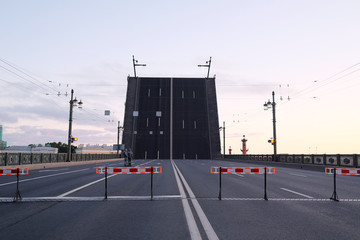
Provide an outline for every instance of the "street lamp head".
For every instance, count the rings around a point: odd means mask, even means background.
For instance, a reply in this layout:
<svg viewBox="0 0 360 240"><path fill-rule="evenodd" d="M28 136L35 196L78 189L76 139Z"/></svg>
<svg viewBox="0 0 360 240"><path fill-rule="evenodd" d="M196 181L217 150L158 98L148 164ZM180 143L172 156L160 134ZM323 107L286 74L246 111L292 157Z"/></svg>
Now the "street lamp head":
<svg viewBox="0 0 360 240"><path fill-rule="evenodd" d="M270 100L268 100L267 105L268 108L270 109L272 106L272 102L271 104Z"/></svg>
<svg viewBox="0 0 360 240"><path fill-rule="evenodd" d="M78 108L82 108L83 102L80 100L78 104Z"/></svg>
<svg viewBox="0 0 360 240"><path fill-rule="evenodd" d="M264 106L264 110L268 110L268 106L266 102L265 102Z"/></svg>
<svg viewBox="0 0 360 240"><path fill-rule="evenodd" d="M73 103L73 106L77 106L78 100L76 98L75 96L75 98L72 103Z"/></svg>

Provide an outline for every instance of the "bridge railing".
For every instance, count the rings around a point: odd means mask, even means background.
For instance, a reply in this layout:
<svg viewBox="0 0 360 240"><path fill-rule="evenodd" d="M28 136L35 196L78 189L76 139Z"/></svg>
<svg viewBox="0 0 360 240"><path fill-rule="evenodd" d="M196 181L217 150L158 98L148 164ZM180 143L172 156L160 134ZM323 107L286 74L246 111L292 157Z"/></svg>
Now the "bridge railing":
<svg viewBox="0 0 360 240"><path fill-rule="evenodd" d="M34 164L49 163L66 162L66 153L51 154L49 153L0 153L0 166L8 166L17 165ZM83 161L102 160L109 159L113 159L117 158L117 154L71 154L71 162Z"/></svg>
<svg viewBox="0 0 360 240"><path fill-rule="evenodd" d="M341 166L348 167L360 167L360 156L356 154L278 154L277 157L276 162L291 163L307 164L320 165ZM225 159L235 159L252 161L273 161L273 154L250 154L248 155L225 155Z"/></svg>

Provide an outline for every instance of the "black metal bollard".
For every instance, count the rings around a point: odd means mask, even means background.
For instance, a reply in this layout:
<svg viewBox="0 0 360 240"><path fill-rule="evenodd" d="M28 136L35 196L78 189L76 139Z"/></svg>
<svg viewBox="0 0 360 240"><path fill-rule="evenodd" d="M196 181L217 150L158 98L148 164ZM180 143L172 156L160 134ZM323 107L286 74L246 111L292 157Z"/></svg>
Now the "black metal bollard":
<svg viewBox="0 0 360 240"><path fill-rule="evenodd" d="M20 172L18 167L16 171L17 181L17 188L16 193L14 198L14 202L16 202L22 199L21 194L20 196L19 183L19 178Z"/></svg>
<svg viewBox="0 0 360 240"><path fill-rule="evenodd" d="M264 167L264 199L267 200L268 200L267 195L267 178L266 180L267 172L267 167Z"/></svg>
<svg viewBox="0 0 360 240"><path fill-rule="evenodd" d="M107 188L108 190L108 180L107 182L108 179L108 175L107 177L108 173L108 170L107 172L108 168L109 167L105 167L105 199L109 198L108 197Z"/></svg>
<svg viewBox="0 0 360 240"><path fill-rule="evenodd" d="M338 196L336 190L336 174L337 176L336 172L337 168L333 168L334 180L334 190L332 195L330 199L338 202L339 201Z"/></svg>
<svg viewBox="0 0 360 240"><path fill-rule="evenodd" d="M153 167L151 167L151 200L153 200L153 171L154 173Z"/></svg>
<svg viewBox="0 0 360 240"><path fill-rule="evenodd" d="M221 179L222 171L222 167L219 167L219 192L218 199L221 200L222 200L221 192L222 190L222 177Z"/></svg>

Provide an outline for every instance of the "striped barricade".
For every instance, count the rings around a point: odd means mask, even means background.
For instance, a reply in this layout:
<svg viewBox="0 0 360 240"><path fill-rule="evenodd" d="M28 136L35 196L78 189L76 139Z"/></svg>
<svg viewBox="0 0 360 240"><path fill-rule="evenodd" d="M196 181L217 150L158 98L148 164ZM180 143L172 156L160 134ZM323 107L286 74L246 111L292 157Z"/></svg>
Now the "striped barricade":
<svg viewBox="0 0 360 240"><path fill-rule="evenodd" d="M221 176L225 174L235 174L239 175L244 174L260 174L264 175L264 199L268 201L267 194L267 183L266 176L269 174L275 174L275 168L273 167L211 167L211 173L214 174L219 174L219 195L218 197L220 201L221 199L221 195L222 183Z"/></svg>
<svg viewBox="0 0 360 240"><path fill-rule="evenodd" d="M96 169L96 173L99 174L105 174L107 169L107 174L152 174L150 173L157 174L162 173L162 167L160 166L156 166L158 167L97 167Z"/></svg>
<svg viewBox="0 0 360 240"><path fill-rule="evenodd" d="M19 185L19 175L28 175L28 168L7 168L5 169L0 169L0 175L10 176L11 175L16 175L17 177L17 188L14 199L14 202L21 200L22 198L20 194Z"/></svg>
<svg viewBox="0 0 360 240"><path fill-rule="evenodd" d="M334 184L334 188L332 196L331 195L330 199L335 201L339 201L339 199L336 190L336 175L360 175L360 168L325 168L325 174L331 174L335 177L333 178Z"/></svg>
<svg viewBox="0 0 360 240"><path fill-rule="evenodd" d="M268 174L275 174L275 167L211 167L211 173L214 174L219 174L220 172L220 168L221 168L221 174L264 174L266 170L267 175Z"/></svg>
<svg viewBox="0 0 360 240"><path fill-rule="evenodd" d="M334 169L337 170L335 171L337 175L360 175L360 168L325 168L325 174L334 174Z"/></svg>
<svg viewBox="0 0 360 240"><path fill-rule="evenodd" d="M28 175L28 168L7 168L5 169L0 169L0 175Z"/></svg>
<svg viewBox="0 0 360 240"><path fill-rule="evenodd" d="M162 173L162 167L160 166L155 166L157 167L150 166L152 167L97 167L96 170L96 174L105 174L105 198L106 200L108 196L107 191L107 185L108 174L151 174L151 200L153 200L153 174L158 174Z"/></svg>

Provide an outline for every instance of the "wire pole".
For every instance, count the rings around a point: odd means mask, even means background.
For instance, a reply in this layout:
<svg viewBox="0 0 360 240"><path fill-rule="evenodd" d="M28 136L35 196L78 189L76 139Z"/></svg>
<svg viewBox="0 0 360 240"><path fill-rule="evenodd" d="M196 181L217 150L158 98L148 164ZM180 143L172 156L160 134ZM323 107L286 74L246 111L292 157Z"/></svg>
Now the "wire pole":
<svg viewBox="0 0 360 240"><path fill-rule="evenodd" d="M119 141L120 129L121 129L120 125L120 121L118 121L118 127L117 142L117 156L119 159L119 150L120 146L119 145Z"/></svg>
<svg viewBox="0 0 360 240"><path fill-rule="evenodd" d="M274 146L273 144L274 148L274 160L272 161L276 161L277 157L277 146L276 129L276 118L275 105L276 107L275 98L275 93L273 90L272 95L273 100L272 98L273 116L273 130Z"/></svg>
<svg viewBox="0 0 360 240"><path fill-rule="evenodd" d="M198 67L207 67L208 68L207 77L208 79L209 77L210 70L211 64L211 55L209 61L206 61L206 64L202 65L198 65Z"/></svg>
<svg viewBox="0 0 360 240"><path fill-rule="evenodd" d="M69 162L70 162L71 156L71 141L72 127L72 123L73 107L73 95L74 91L72 88L71 93L70 108L69 119L69 123L68 138L68 142L67 157L66 161Z"/></svg>
<svg viewBox="0 0 360 240"><path fill-rule="evenodd" d="M223 155L225 159L225 150L226 152L225 145L225 121L223 121Z"/></svg>
<svg viewBox="0 0 360 240"><path fill-rule="evenodd" d="M133 57L133 61L134 75L135 79L137 77L136 74L136 66L146 66L146 64L138 64L138 60L135 60L134 55L131 57Z"/></svg>

